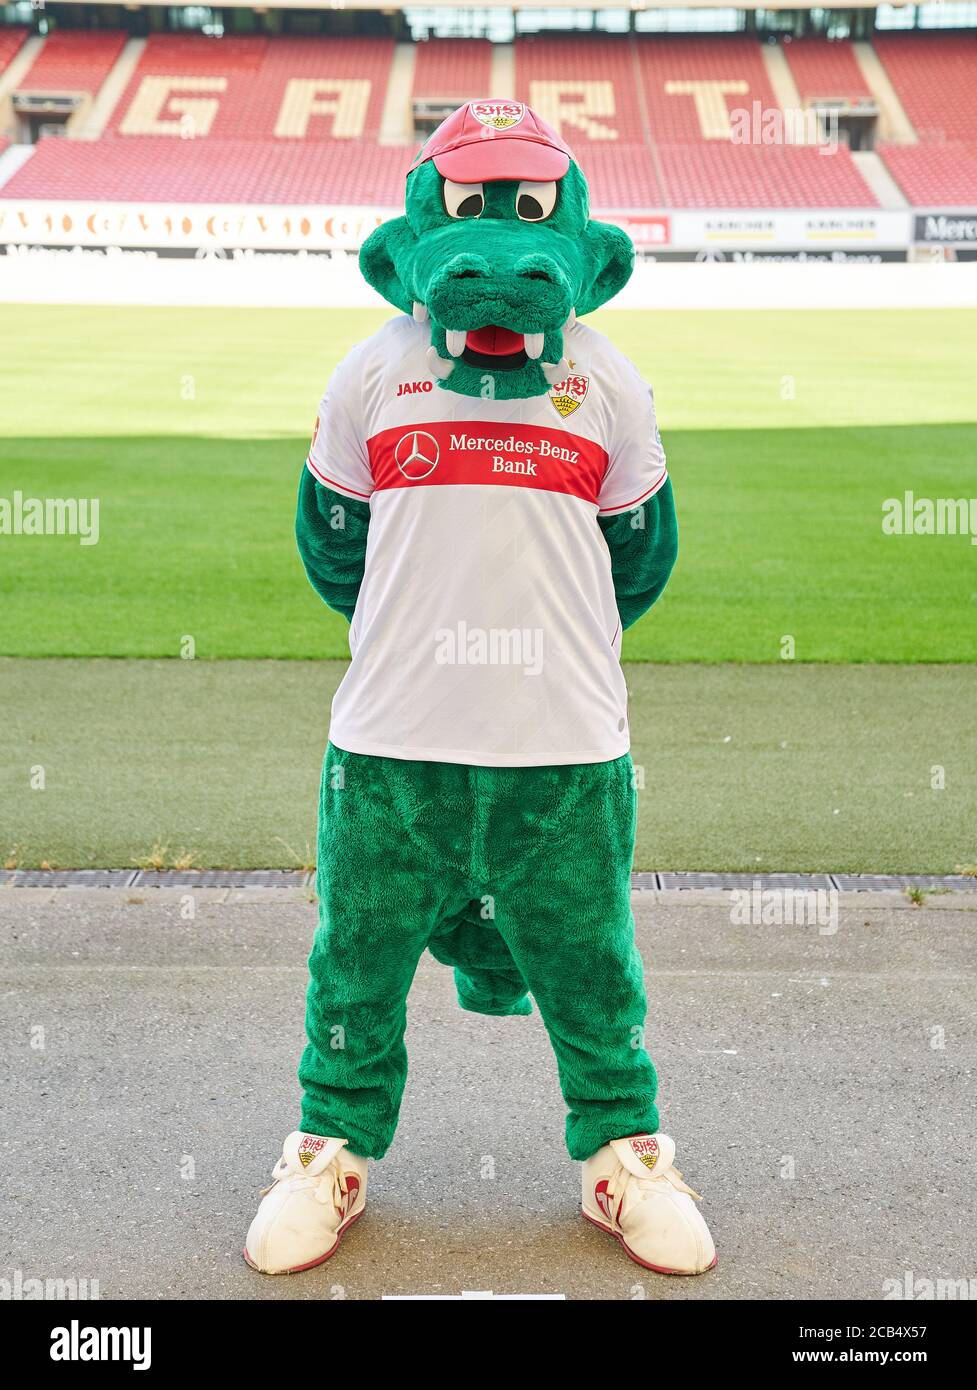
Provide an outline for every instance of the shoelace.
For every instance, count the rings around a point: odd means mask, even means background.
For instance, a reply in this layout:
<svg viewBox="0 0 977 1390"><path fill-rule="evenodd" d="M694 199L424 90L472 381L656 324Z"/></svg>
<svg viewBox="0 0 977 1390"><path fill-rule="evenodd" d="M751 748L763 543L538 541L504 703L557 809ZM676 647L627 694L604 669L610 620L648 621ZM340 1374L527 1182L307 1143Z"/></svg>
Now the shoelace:
<svg viewBox="0 0 977 1390"><path fill-rule="evenodd" d="M639 1178L621 1165L616 1173L608 1190L608 1196L612 1199L618 1195L618 1180L622 1177L625 1183L632 1182L643 1198L654 1193L656 1186L660 1186L662 1182L667 1182L674 1190L688 1195L696 1201L702 1201L701 1196L685 1182L682 1173L673 1166L653 1176Z"/></svg>
<svg viewBox="0 0 977 1390"><path fill-rule="evenodd" d="M639 1190L643 1194L653 1191L656 1183L660 1184L663 1180L668 1182L675 1190L690 1196L697 1201L702 1201L701 1196L685 1182L681 1172L673 1166L656 1176L647 1178L633 1178Z"/></svg>
<svg viewBox="0 0 977 1390"><path fill-rule="evenodd" d="M318 1175L309 1176L301 1173L297 1173L288 1166L284 1159L280 1157L272 1173L273 1183L260 1191L263 1198L280 1182L291 1179L296 1187L313 1189L316 1200L323 1204L331 1200L336 1210L341 1210L344 1204L342 1199L348 1196L348 1185L335 1159Z"/></svg>

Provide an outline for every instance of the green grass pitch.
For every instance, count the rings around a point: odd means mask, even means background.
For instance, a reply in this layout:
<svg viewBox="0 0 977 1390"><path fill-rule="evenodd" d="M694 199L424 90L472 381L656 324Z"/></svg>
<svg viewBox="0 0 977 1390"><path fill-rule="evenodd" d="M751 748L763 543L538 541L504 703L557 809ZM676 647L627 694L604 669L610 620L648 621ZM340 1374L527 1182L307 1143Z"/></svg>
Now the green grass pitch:
<svg viewBox="0 0 977 1390"><path fill-rule="evenodd" d="M679 510L682 554L664 601L625 639L625 660L779 662L782 636L792 636L798 661L977 661L977 552L966 537L886 537L882 531L882 503L911 489L920 497L977 497L977 429L972 367L977 358L977 313L646 313L611 311L594 317L653 382ZM376 312L44 308L0 308L4 341L18 345L5 366L6 436L0 463L0 496L97 496L100 500L100 544L82 549L72 538L0 538L1 653L9 655L174 656L188 633L200 658L347 657L345 621L324 609L302 578L292 538L294 495L319 397L335 361L384 317Z"/></svg>
<svg viewBox="0 0 977 1390"><path fill-rule="evenodd" d="M977 497L977 312L962 311L605 313L593 317L653 382L681 523L681 558L664 600L625 639L636 761L645 769L636 863L639 868L948 872L977 860L977 550L966 536L885 537L881 504L910 490L920 497ZM331 695L347 654L345 622L322 606L303 578L292 535L295 490L318 400L334 363L384 318L382 311L282 311L0 306L5 356L0 495L99 497L100 539L0 536L0 864L129 865L161 849L200 865L287 865L308 860L314 838L315 786ZM190 635L198 660L175 660ZM782 639L792 637L795 661L782 661ZM43 792L30 783L35 766L46 769Z"/></svg>

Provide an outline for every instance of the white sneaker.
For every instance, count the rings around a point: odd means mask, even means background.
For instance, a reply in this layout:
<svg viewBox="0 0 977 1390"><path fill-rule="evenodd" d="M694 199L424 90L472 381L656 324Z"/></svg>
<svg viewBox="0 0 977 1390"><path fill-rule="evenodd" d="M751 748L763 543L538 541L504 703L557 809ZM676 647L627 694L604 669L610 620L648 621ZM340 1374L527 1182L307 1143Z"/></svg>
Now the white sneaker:
<svg viewBox="0 0 977 1390"><path fill-rule="evenodd" d="M364 1211L367 1182L367 1160L348 1151L346 1139L326 1138L297 1131L290 1134L284 1144L282 1156L273 1170L273 1184L263 1192L263 1199L249 1229L243 1253L248 1265L266 1274L295 1273L325 1262L337 1250L343 1233Z"/></svg>
<svg viewBox="0 0 977 1390"><path fill-rule="evenodd" d="M666 1274L700 1274L718 1263L715 1247L707 1226L694 1203L700 1199L674 1167L675 1145L670 1137L660 1134L618 1139L604 1146L583 1164L583 1214L586 1219L617 1238L630 1258L647 1269Z"/></svg>

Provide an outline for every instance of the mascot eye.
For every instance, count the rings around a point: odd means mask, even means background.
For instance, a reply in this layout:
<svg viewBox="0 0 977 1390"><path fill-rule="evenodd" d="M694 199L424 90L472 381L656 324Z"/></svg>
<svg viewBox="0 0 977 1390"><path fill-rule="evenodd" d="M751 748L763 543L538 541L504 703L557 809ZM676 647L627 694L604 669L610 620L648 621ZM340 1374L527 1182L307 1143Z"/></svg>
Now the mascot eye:
<svg viewBox="0 0 977 1390"><path fill-rule="evenodd" d="M443 192L445 209L449 216L456 219L473 218L480 216L484 208L484 197L482 184L460 184L445 178Z"/></svg>
<svg viewBox="0 0 977 1390"><path fill-rule="evenodd" d="M518 185L516 197L516 212L521 221L542 221L551 214L555 205L557 188L555 181L545 182L532 182L524 181Z"/></svg>

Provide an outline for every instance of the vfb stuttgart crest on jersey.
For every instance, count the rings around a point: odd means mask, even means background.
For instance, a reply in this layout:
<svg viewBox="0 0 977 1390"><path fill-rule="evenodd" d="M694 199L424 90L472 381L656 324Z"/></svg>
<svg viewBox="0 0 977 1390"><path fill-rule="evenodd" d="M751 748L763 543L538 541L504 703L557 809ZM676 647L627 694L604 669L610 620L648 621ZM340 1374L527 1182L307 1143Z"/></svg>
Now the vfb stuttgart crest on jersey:
<svg viewBox="0 0 977 1390"><path fill-rule="evenodd" d="M581 374L571 374L550 389L549 398L557 411L564 418L573 413L585 400L589 386L589 377Z"/></svg>
<svg viewBox="0 0 977 1390"><path fill-rule="evenodd" d="M507 129L517 124L523 119L525 108L522 103L513 101L481 101L471 103L471 112L483 126L498 129Z"/></svg>

